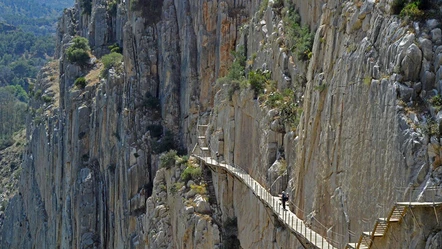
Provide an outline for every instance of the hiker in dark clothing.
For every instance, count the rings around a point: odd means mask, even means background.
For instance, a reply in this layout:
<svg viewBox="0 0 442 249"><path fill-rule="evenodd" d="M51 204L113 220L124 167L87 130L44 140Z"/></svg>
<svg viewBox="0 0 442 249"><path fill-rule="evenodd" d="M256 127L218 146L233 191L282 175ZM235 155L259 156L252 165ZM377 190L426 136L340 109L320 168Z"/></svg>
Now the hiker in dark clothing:
<svg viewBox="0 0 442 249"><path fill-rule="evenodd" d="M283 190L281 198L284 211L285 209L286 211L286 202L287 202L289 198L288 194L284 191Z"/></svg>

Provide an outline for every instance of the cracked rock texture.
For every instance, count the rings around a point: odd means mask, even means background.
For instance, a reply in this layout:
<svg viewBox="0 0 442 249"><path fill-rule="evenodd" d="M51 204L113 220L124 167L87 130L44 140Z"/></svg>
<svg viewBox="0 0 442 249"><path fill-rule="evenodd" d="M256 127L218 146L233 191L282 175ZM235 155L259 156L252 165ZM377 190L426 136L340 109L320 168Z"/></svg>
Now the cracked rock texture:
<svg viewBox="0 0 442 249"><path fill-rule="evenodd" d="M160 154L167 148L190 154L202 134L212 157L242 168L275 195L286 189L290 195L289 207L318 232L341 248L348 242L356 242L362 231L370 231L376 219L387 215L395 201L434 199L442 180L441 103L436 102L442 87L442 40L439 20L406 23L390 13L392 0L310 0L283 1L299 11L301 24L309 27L315 33L309 60L301 60L287 46L291 38L282 16L281 1L270 1L267 7L258 0L183 0L119 1L93 0L90 14L78 0L74 8L66 9L58 24L56 62L42 71L35 88L52 101L44 101L37 95L31 102L27 134L28 144L24 154L19 192L8 205L1 232L1 248L222 248L229 245L233 248L303 248L301 244L244 185L224 172L204 169L208 192L207 196L191 189L192 184L180 185L178 180L186 167L178 164L160 168ZM232 82L217 79L226 76L233 59L231 52L243 48L247 57L246 70L269 70L278 90L292 89L294 102L303 110L296 127L290 127L281 120L281 110L268 108L252 90L243 87L232 92ZM402 223L392 226L391 235L375 242L379 248L398 248L394 238L401 238L401 248L440 248L442 228L433 217L442 217L440 208L431 209L419 208L406 215ZM68 62L64 52L76 34L88 38L92 57L84 66ZM110 52L108 47L114 43L122 48L123 62L108 71L108 77L98 77L102 69L101 56ZM83 90L73 84L81 75L88 80ZM208 129L201 131L197 124L208 124ZM52 69L54 77L46 77Z"/></svg>

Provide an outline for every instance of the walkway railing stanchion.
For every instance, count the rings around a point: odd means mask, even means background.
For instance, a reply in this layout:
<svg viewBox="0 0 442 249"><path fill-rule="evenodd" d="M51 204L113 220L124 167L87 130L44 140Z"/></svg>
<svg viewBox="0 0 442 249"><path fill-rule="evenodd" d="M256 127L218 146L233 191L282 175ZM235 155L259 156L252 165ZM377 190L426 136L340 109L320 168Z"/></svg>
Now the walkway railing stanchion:
<svg viewBox="0 0 442 249"><path fill-rule="evenodd" d="M332 244L327 241L328 237L323 237L311 228L307 226L304 220L300 219L296 216L296 211L299 211L302 216L303 211L293 204L293 209L296 210L292 213L290 209L284 210L280 202L279 196L273 196L270 191L271 190L262 186L249 175L238 168L234 168L226 163L222 164L218 160L214 160L211 156L204 157L196 154L196 158L199 159L202 164L212 165L211 169L217 171L218 167L222 167L228 174L237 179L252 191L264 205L269 207L278 220L282 220L282 223L288 227L290 231L301 236L316 248L329 249L337 249ZM412 191L410 191L410 203L411 201ZM433 196L433 204L435 201L435 196Z"/></svg>

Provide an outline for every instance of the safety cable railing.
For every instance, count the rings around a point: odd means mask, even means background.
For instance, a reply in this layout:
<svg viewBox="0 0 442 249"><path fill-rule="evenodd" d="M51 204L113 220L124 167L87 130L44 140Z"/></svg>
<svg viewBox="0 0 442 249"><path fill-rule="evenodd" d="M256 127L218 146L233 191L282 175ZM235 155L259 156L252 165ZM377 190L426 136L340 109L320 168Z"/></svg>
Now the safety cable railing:
<svg viewBox="0 0 442 249"><path fill-rule="evenodd" d="M439 223L438 213L435 206L442 206L442 188L438 186L432 186L418 187L411 186L407 187L394 187L399 192L396 196L403 201L398 202L396 201L392 208L389 209L388 213L384 210L383 214L379 216L384 218L378 218L370 229L365 229L370 232L362 232L357 243L348 243L346 248L367 249L371 248L374 242L377 237L382 237L386 235L390 225L390 223L400 222L407 212L409 210L414 220L415 218L413 208L418 206L422 207L433 208L437 222ZM378 206L385 208L385 206L379 204Z"/></svg>
<svg viewBox="0 0 442 249"><path fill-rule="evenodd" d="M300 219L293 213L289 210L284 210L280 203L279 197L271 195L267 190L256 181L248 174L243 171L242 169L233 167L227 164L218 162L210 157L203 157L198 155L194 155L196 159L203 161L207 164L217 167L221 167L234 176L250 188L253 192L261 201L265 205L272 209L277 218L281 221L292 231L306 240L317 248L333 249L336 248L331 242L327 240L304 223L304 221Z"/></svg>

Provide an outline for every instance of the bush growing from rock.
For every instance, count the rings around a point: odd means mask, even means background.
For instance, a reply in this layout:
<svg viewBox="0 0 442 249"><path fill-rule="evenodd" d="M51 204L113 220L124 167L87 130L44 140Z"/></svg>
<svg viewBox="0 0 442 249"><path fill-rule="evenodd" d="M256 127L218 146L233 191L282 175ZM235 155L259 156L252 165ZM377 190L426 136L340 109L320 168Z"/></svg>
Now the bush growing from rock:
<svg viewBox="0 0 442 249"><path fill-rule="evenodd" d="M171 150L166 153L162 154L160 157L160 167L163 168L169 168L174 165L175 161L177 157L177 153L175 150Z"/></svg>
<svg viewBox="0 0 442 249"><path fill-rule="evenodd" d="M111 52L110 54L104 55L101 59L102 62L104 67L102 71L101 70L101 75L102 77L106 77L108 74L109 69L113 68L114 67L115 68L120 65L123 59L123 55L119 53L115 52Z"/></svg>
<svg viewBox="0 0 442 249"><path fill-rule="evenodd" d="M200 167L191 165L188 165L186 169L182 172L181 176L181 180L185 182L187 182L190 180L195 180L199 179L202 175L202 170Z"/></svg>
<svg viewBox="0 0 442 249"><path fill-rule="evenodd" d="M66 55L68 60L72 63L76 63L81 66L85 66L90 58L88 51L90 50L90 48L88 44L88 40L86 38L77 36L72 40L73 44L66 50Z"/></svg>
<svg viewBox="0 0 442 249"><path fill-rule="evenodd" d="M77 89L84 89L87 83L85 78L84 77L80 77L76 79L74 83L74 84Z"/></svg>

